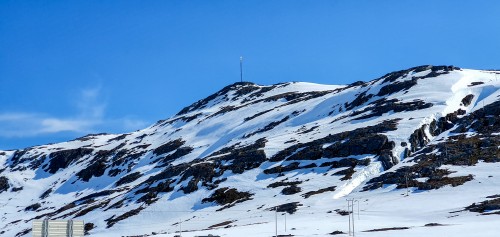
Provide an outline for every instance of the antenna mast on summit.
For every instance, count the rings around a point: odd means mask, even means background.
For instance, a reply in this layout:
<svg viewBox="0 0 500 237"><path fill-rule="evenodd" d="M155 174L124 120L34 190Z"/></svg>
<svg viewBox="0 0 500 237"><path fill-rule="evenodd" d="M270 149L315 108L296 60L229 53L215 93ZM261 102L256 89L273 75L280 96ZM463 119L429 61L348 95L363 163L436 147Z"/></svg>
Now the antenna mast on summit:
<svg viewBox="0 0 500 237"><path fill-rule="evenodd" d="M242 78L243 80L243 73L242 66L243 58L244 57L240 56L240 82L243 82Z"/></svg>

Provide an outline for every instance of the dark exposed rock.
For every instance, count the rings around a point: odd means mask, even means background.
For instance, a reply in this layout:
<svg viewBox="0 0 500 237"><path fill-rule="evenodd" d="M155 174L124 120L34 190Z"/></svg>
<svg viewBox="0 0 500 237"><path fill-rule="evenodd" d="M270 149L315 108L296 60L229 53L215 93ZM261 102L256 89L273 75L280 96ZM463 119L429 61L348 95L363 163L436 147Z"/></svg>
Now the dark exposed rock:
<svg viewBox="0 0 500 237"><path fill-rule="evenodd" d="M248 121L253 119L259 116L269 112L273 110L274 109L268 109L270 110L266 110L255 114L249 117L244 118L244 121Z"/></svg>
<svg viewBox="0 0 500 237"><path fill-rule="evenodd" d="M29 206L28 206L23 210L28 211L34 211L38 210L41 206L41 204L40 203L36 203L34 204L33 204Z"/></svg>
<svg viewBox="0 0 500 237"><path fill-rule="evenodd" d="M346 210L336 209L335 212L340 215L342 216L346 216L350 214L351 213L353 212L351 212Z"/></svg>
<svg viewBox="0 0 500 237"><path fill-rule="evenodd" d="M408 227L392 227L390 228L385 228L375 229L363 231L364 232L379 232L383 231L398 230L402 230L411 229Z"/></svg>
<svg viewBox="0 0 500 237"><path fill-rule="evenodd" d="M21 231L22 232L17 233L15 237L19 237L27 235L28 233L32 231L31 228L27 228Z"/></svg>
<svg viewBox="0 0 500 237"><path fill-rule="evenodd" d="M307 143L300 143L292 146L279 152L270 159L271 161L292 160L313 160L325 157L346 157L351 155L372 154L378 155L389 154L390 158L385 165L386 169L391 167L398 162L390 153L385 153L382 151L391 149L395 146L394 142L389 142L385 135L378 134L386 131L390 131L396 129L397 120L384 121L380 124L332 135ZM285 171L299 168L297 164L293 163L285 167ZM268 169L267 173L271 173L284 172L277 169L284 169L277 167L274 170ZM324 144L331 144L324 148Z"/></svg>
<svg viewBox="0 0 500 237"><path fill-rule="evenodd" d="M84 228L84 233L85 235L89 235L89 232L96 227L93 223L87 222L89 223L85 223Z"/></svg>
<svg viewBox="0 0 500 237"><path fill-rule="evenodd" d="M178 139L171 141L168 142L160 146L153 150L153 153L156 155L160 155L171 152L177 149L183 145L186 142L179 138L180 139Z"/></svg>
<svg viewBox="0 0 500 237"><path fill-rule="evenodd" d="M238 191L234 188L228 189L230 188L221 188L216 190L215 191L210 197L202 199L203 204L204 203L209 202L214 202L220 205L223 205L232 204L236 202L239 203L251 199L252 194L248 192L240 192Z"/></svg>
<svg viewBox="0 0 500 237"><path fill-rule="evenodd" d="M419 66L404 70L389 73L380 78L384 79L383 83L390 83L381 88L377 96L383 96L402 91L410 89L413 86L417 84L417 80L422 79L433 77L449 73L451 71L455 70L459 70L460 68L452 66L434 66L427 65L423 66ZM432 71L425 76L419 77L412 77L412 79L404 81L397 81L397 79L408 76L410 72L418 73L429 69Z"/></svg>
<svg viewBox="0 0 500 237"><path fill-rule="evenodd" d="M265 210L281 212L286 212L290 214L292 214L296 212L298 207L303 205L298 202L290 202L292 203L288 203L280 205L270 208L269 208Z"/></svg>
<svg viewBox="0 0 500 237"><path fill-rule="evenodd" d="M156 167L162 167L167 165L171 163L170 162L182 157L190 153L194 150L192 147L180 147L172 154L167 155L159 160L161 160L161 164L160 164Z"/></svg>
<svg viewBox="0 0 500 237"><path fill-rule="evenodd" d="M0 176L0 193L1 193L8 190L10 187L8 180L5 176Z"/></svg>
<svg viewBox="0 0 500 237"><path fill-rule="evenodd" d="M466 96L461 100L462 105L465 106L469 106L471 104L472 100L474 97L474 95L472 94L470 94Z"/></svg>
<svg viewBox="0 0 500 237"><path fill-rule="evenodd" d="M300 134L306 134L311 132L317 129L318 128L320 127L318 126L313 126L307 129L302 129L296 133Z"/></svg>
<svg viewBox="0 0 500 237"><path fill-rule="evenodd" d="M198 101L189 106L184 108L178 113L175 115L182 115L198 109L204 108L209 102L215 99L219 96L227 94L230 91L235 91L241 88L241 92L236 92L236 95L239 96L250 93L251 92L255 89L258 89L254 83L246 82L238 82L233 84L232 84L225 87L216 93L213 94L204 99Z"/></svg>
<svg viewBox="0 0 500 237"><path fill-rule="evenodd" d="M122 171L121 169L115 168L114 169L110 169L108 172L108 176L113 177L114 177L121 173Z"/></svg>
<svg viewBox="0 0 500 237"><path fill-rule="evenodd" d="M52 191L52 188L50 188L43 193L42 194L39 198L42 199L44 199L49 196Z"/></svg>
<svg viewBox="0 0 500 237"><path fill-rule="evenodd" d="M311 196L319 194L326 192L331 192L335 191L336 187L337 186L330 186L332 187L323 188L315 191L311 191L307 192L301 196L305 197L303 198L309 198Z"/></svg>
<svg viewBox="0 0 500 237"><path fill-rule="evenodd" d="M299 169L300 162L293 162L285 166L281 166L281 165L270 168L263 171L263 173L268 174L273 174L286 172L294 170Z"/></svg>
<svg viewBox="0 0 500 237"><path fill-rule="evenodd" d="M431 227L440 226L445 226L443 224L435 223L428 223L423 226L427 227Z"/></svg>
<svg viewBox="0 0 500 237"><path fill-rule="evenodd" d="M499 214L500 216L500 211L496 210L500 210L500 198L496 198L494 199L486 200L482 202L478 203L474 203L464 209L472 212L476 212L486 214L486 213L491 214ZM496 211L498 212L493 212Z"/></svg>
<svg viewBox="0 0 500 237"><path fill-rule="evenodd" d="M119 141L122 140L128 136L130 134L123 134L118 136L117 136L108 140L108 143L115 141Z"/></svg>
<svg viewBox="0 0 500 237"><path fill-rule="evenodd" d="M343 175L345 176L340 179L341 180L343 181L351 179L352 176L355 172L353 167L349 167L351 168L344 169L333 174L334 175Z"/></svg>
<svg viewBox="0 0 500 237"><path fill-rule="evenodd" d="M63 150L54 152L50 154L51 159L50 160L49 165L46 171L52 174L56 173L59 169L63 169L68 167L71 163L76 161L85 156L91 154L93 150L92 149L84 148L76 148L78 149Z"/></svg>
<svg viewBox="0 0 500 237"><path fill-rule="evenodd" d="M424 66L419 66L404 70L397 71L391 72L381 77L380 79L384 79L383 83L393 82L400 78L405 76L412 71L416 73L431 69L432 69L433 66L429 65L422 65Z"/></svg>
<svg viewBox="0 0 500 237"><path fill-rule="evenodd" d="M219 150L208 157L217 156L216 158L209 158L219 164L228 161L232 161L232 163L219 167L223 170L230 170L234 173L239 174L243 173L246 170L250 170L258 167L267 160L265 153L262 149L267 141L264 137L255 141L255 143L247 146L237 148L233 147Z"/></svg>
<svg viewBox="0 0 500 237"><path fill-rule="evenodd" d="M424 124L418 129L413 132L412 135L410 135L409 141L411 145L411 151L414 152L419 149L424 147L428 143L430 139L427 137L426 133L426 129L428 129L428 125Z"/></svg>
<svg viewBox="0 0 500 237"><path fill-rule="evenodd" d="M411 79L413 80L401 81L397 81L390 84L388 84L382 87L379 91L377 95L378 96L380 97L388 95L402 91L408 90L412 87L416 85L417 85L417 79Z"/></svg>
<svg viewBox="0 0 500 237"><path fill-rule="evenodd" d="M186 186L181 188L186 194L196 191L198 188L198 183L201 181L205 183L211 183L213 178L221 175L223 173L215 171L215 164L211 163L200 163L191 166L186 170L180 180L180 182L191 178L191 179Z"/></svg>
<svg viewBox="0 0 500 237"><path fill-rule="evenodd" d="M488 198L500 198L500 194L495 194L497 195L492 195L485 197Z"/></svg>
<svg viewBox="0 0 500 237"><path fill-rule="evenodd" d="M17 165L29 159L28 157L23 157L32 149L28 148L25 148L27 149L20 150L16 150L13 155L11 159L10 158L11 163L9 167L13 170L11 171L16 171L22 169L20 168L22 167Z"/></svg>
<svg viewBox="0 0 500 237"><path fill-rule="evenodd" d="M23 190L23 187L13 187L11 190L11 192L17 192Z"/></svg>
<svg viewBox="0 0 500 237"><path fill-rule="evenodd" d="M122 177L117 181L115 185L118 186L120 186L124 184L127 184L136 180L142 176L143 175L139 172L135 172L133 173L132 173Z"/></svg>
<svg viewBox="0 0 500 237"><path fill-rule="evenodd" d="M384 114L392 111L397 113L405 111L411 111L420 110L432 107L434 105L431 103L427 103L421 100L416 100L409 102L400 102L396 99L387 100L384 98L373 102L369 104L369 107L360 110L354 111L350 116L352 117L369 112L371 113L356 118L353 120L359 120L382 116Z"/></svg>
<svg viewBox="0 0 500 237"><path fill-rule="evenodd" d="M350 103L346 103L345 106L346 110L350 110L367 102L373 97L373 94L367 94L368 91L365 91L361 93Z"/></svg>
<svg viewBox="0 0 500 237"><path fill-rule="evenodd" d="M227 226L235 221L225 221L220 223L219 223L209 226L208 229L212 229L220 227Z"/></svg>
<svg viewBox="0 0 500 237"><path fill-rule="evenodd" d="M139 203L144 203L148 205L150 205L155 202L159 199L158 197L158 193L156 192L147 192L147 193L140 197L136 202Z"/></svg>
<svg viewBox="0 0 500 237"><path fill-rule="evenodd" d="M81 202L86 200L93 199L98 197L109 196L109 195L119 191L121 190L104 190L102 191L93 193L79 199L75 202Z"/></svg>
<svg viewBox="0 0 500 237"><path fill-rule="evenodd" d="M479 85L484 84L484 82L473 82L469 85L467 86L471 87Z"/></svg>
<svg viewBox="0 0 500 237"><path fill-rule="evenodd" d="M301 188L295 185L291 185L291 186L286 187L280 192L284 195L292 195L298 193L299 193L303 190Z"/></svg>
<svg viewBox="0 0 500 237"><path fill-rule="evenodd" d="M86 215L88 213L97 209L105 207L111 200L108 200L101 202L95 205L91 205L91 206L84 208L86 209L81 210L77 213L76 213L74 217L76 218L79 217Z"/></svg>
<svg viewBox="0 0 500 237"><path fill-rule="evenodd" d="M247 138L259 133L265 132L270 130L282 123L288 120L289 118L289 116L287 116L282 119L281 120L272 122L263 127L264 128L258 129L258 130L251 133L245 135L244 137Z"/></svg>
<svg viewBox="0 0 500 237"><path fill-rule="evenodd" d="M220 110L206 117L206 119L212 118L217 116L222 115L229 112L234 111L242 107L238 107L231 105L227 106L224 106L220 108Z"/></svg>
<svg viewBox="0 0 500 237"><path fill-rule="evenodd" d="M135 215L139 214L145 207L141 206L141 207L136 208L116 217L114 215L111 217L105 220L107 223L107 227L105 228L109 228L116 224L116 223L120 221L128 218Z"/></svg>
<svg viewBox="0 0 500 237"><path fill-rule="evenodd" d="M274 188L278 187L285 186L297 185L302 183L302 181L293 181L287 182L283 181L280 181L272 183L267 186L269 188Z"/></svg>
<svg viewBox="0 0 500 237"><path fill-rule="evenodd" d="M86 168L79 171L76 175L78 177L83 181L87 182L93 177L99 177L103 175L104 174L107 167L105 159L99 159L94 161L93 162L93 163Z"/></svg>

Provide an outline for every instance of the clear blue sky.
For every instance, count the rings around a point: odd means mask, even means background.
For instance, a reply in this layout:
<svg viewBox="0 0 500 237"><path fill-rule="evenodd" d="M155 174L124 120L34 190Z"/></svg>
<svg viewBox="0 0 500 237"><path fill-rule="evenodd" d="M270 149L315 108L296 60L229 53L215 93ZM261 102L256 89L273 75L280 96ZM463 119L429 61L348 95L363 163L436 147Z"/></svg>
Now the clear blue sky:
<svg viewBox="0 0 500 237"><path fill-rule="evenodd" d="M363 1L348 0L312 1L277 0L249 1L34 1L1 0L0 5L0 149L9 149L67 140L89 133L134 131L171 116L184 107L239 79L239 55L244 56L245 80L261 84L271 84L288 81L303 81L328 84L345 84L360 80L370 80L392 71L425 64L442 64L481 69L500 68L500 1L475 0Z"/></svg>

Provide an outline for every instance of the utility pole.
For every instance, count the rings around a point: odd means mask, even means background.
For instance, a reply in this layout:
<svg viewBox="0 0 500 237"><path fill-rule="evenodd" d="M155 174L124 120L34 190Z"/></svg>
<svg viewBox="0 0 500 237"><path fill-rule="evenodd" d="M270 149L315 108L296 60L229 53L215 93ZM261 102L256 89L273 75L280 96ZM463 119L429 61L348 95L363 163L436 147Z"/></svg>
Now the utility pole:
<svg viewBox="0 0 500 237"><path fill-rule="evenodd" d="M349 236L355 236L355 230L354 211L354 199L347 199L348 205L349 223ZM352 223L352 233L351 230L351 224ZM352 222L351 222L351 218L352 218Z"/></svg>
<svg viewBox="0 0 500 237"><path fill-rule="evenodd" d="M243 62L243 58L244 57L240 56L240 82L243 82L243 68L242 66Z"/></svg>
<svg viewBox="0 0 500 237"><path fill-rule="evenodd" d="M351 201L351 205L352 221L352 226L353 224L352 230L353 228L352 233L354 237L355 235L355 227L354 222L355 224L354 218L355 220L354 215L354 199L352 199Z"/></svg>
<svg viewBox="0 0 500 237"><path fill-rule="evenodd" d="M349 216L349 229L348 233L350 237L351 235L351 220L350 205L350 201L351 200L347 199L348 206L347 209Z"/></svg>
<svg viewBox="0 0 500 237"><path fill-rule="evenodd" d="M179 235L182 237L182 221L180 218L179 223Z"/></svg>
<svg viewBox="0 0 500 237"><path fill-rule="evenodd" d="M359 212L360 208L359 205L360 207L360 203L357 199L355 202L357 202L358 206L357 204L358 208L358 214L357 212L358 216L358 220L360 220Z"/></svg>
<svg viewBox="0 0 500 237"><path fill-rule="evenodd" d="M287 233L287 227L286 216L286 212L284 213L285 223L285 233Z"/></svg>
<svg viewBox="0 0 500 237"><path fill-rule="evenodd" d="M276 237L278 236L277 232L278 234L277 230L278 232L278 225L277 218L278 214L277 216L278 211L277 213L278 206L276 206L275 211L275 235Z"/></svg>
<svg viewBox="0 0 500 237"><path fill-rule="evenodd" d="M408 179L408 173L405 173L406 188L406 196L409 196L409 192Z"/></svg>

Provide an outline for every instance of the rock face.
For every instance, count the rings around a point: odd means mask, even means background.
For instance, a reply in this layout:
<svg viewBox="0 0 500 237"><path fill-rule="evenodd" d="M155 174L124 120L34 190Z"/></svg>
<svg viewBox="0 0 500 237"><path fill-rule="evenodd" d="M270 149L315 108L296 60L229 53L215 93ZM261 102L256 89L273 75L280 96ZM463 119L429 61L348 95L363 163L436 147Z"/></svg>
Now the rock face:
<svg viewBox="0 0 500 237"><path fill-rule="evenodd" d="M10 187L9 182L8 184L8 179L6 177L2 176L0 176L0 193L8 190Z"/></svg>
<svg viewBox="0 0 500 237"><path fill-rule="evenodd" d="M462 185L474 180L475 173L456 174L452 167L499 163L500 86L492 71L466 70L451 66L430 66L426 65L390 73L370 82L358 82L345 86L332 86L307 83L285 83L268 86L262 86L247 82L233 84L183 109L176 115L142 130L125 134L93 134L63 143L33 147L15 151L0 151L0 199L9 201L8 211L0 215L8 224L0 224L0 234L7 236L26 236L30 219L81 218L87 220L86 231L90 234L119 229L117 225L148 217L159 208L189 210L196 213L191 218L201 218L202 213L212 211L223 213L239 209L233 207L244 205L251 216L273 211L295 214L308 207L305 202L313 202L322 198L341 197L348 194L359 185L365 191L380 189L392 184L396 188L406 188L406 183L417 190L431 190ZM237 220L225 220L217 223L239 224ZM10 213L23 213L23 218ZM148 233L133 233L139 237ZM13 195L25 197L17 200Z"/></svg>

